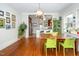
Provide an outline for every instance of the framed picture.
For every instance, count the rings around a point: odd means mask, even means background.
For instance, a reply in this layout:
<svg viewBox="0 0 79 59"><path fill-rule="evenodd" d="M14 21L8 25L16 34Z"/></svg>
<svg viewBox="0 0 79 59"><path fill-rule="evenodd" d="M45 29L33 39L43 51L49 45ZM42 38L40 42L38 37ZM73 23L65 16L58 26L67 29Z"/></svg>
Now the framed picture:
<svg viewBox="0 0 79 59"><path fill-rule="evenodd" d="M8 17L6 17L6 23L10 23L10 18Z"/></svg>
<svg viewBox="0 0 79 59"><path fill-rule="evenodd" d="M16 20L14 19L12 19L12 22L16 22Z"/></svg>
<svg viewBox="0 0 79 59"><path fill-rule="evenodd" d="M10 29L11 27L10 23L9 25L8 23L6 26L6 29Z"/></svg>
<svg viewBox="0 0 79 59"><path fill-rule="evenodd" d="M16 19L16 16L12 14L12 18L15 19Z"/></svg>
<svg viewBox="0 0 79 59"><path fill-rule="evenodd" d="M6 12L6 16L10 16L10 13L8 12Z"/></svg>
<svg viewBox="0 0 79 59"><path fill-rule="evenodd" d="M15 28L15 24L12 24L12 28Z"/></svg>
<svg viewBox="0 0 79 59"><path fill-rule="evenodd" d="M0 18L0 28L4 28L5 26L5 19L4 18Z"/></svg>
<svg viewBox="0 0 79 59"><path fill-rule="evenodd" d="M15 28L16 24L16 16L12 14L12 28Z"/></svg>
<svg viewBox="0 0 79 59"><path fill-rule="evenodd" d="M0 16L4 16L4 11L1 11L0 9Z"/></svg>
<svg viewBox="0 0 79 59"><path fill-rule="evenodd" d="M12 22L12 28L15 28L16 25L15 22Z"/></svg>
<svg viewBox="0 0 79 59"><path fill-rule="evenodd" d="M16 22L16 16L14 15L12 15L12 22Z"/></svg>

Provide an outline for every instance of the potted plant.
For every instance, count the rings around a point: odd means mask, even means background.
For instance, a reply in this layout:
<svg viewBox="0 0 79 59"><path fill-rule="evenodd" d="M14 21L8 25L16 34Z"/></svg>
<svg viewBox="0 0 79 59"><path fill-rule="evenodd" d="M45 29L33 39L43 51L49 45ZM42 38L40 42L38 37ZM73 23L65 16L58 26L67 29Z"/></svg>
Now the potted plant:
<svg viewBox="0 0 79 59"><path fill-rule="evenodd" d="M27 27L27 25L23 22L24 23L20 24L18 31L18 36L20 39L25 38L25 31Z"/></svg>

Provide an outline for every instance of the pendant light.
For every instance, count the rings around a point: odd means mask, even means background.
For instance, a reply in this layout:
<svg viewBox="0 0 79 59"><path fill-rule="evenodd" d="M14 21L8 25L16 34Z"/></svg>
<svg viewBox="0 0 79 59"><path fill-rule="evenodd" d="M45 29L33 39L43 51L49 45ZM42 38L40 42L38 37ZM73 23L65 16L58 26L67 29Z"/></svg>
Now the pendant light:
<svg viewBox="0 0 79 59"><path fill-rule="evenodd" d="M38 10L36 12L36 16L43 16L44 13L40 7L40 2L38 5Z"/></svg>

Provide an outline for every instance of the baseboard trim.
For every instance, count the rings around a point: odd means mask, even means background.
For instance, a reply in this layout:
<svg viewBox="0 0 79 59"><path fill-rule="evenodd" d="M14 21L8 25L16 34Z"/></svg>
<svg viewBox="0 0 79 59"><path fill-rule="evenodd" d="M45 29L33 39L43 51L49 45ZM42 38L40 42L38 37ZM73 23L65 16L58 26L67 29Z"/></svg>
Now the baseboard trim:
<svg viewBox="0 0 79 59"><path fill-rule="evenodd" d="M0 56L8 56L9 55L16 50L21 43L21 40L17 40L17 41L6 48L5 48L2 50L0 50Z"/></svg>

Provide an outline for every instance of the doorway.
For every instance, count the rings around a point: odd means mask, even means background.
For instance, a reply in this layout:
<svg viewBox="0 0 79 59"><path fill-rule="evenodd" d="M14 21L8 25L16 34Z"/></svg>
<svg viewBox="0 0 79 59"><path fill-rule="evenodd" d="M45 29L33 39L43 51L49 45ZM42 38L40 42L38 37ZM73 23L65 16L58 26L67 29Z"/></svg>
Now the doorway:
<svg viewBox="0 0 79 59"><path fill-rule="evenodd" d="M33 35L32 30L32 19L29 15L29 36L32 36Z"/></svg>
<svg viewBox="0 0 79 59"><path fill-rule="evenodd" d="M40 31L40 34L44 33L44 31L48 31L52 29L52 16L50 15L44 15L44 19L45 19L44 21L42 17L40 18L35 15L29 15L29 36L36 36L36 31Z"/></svg>

